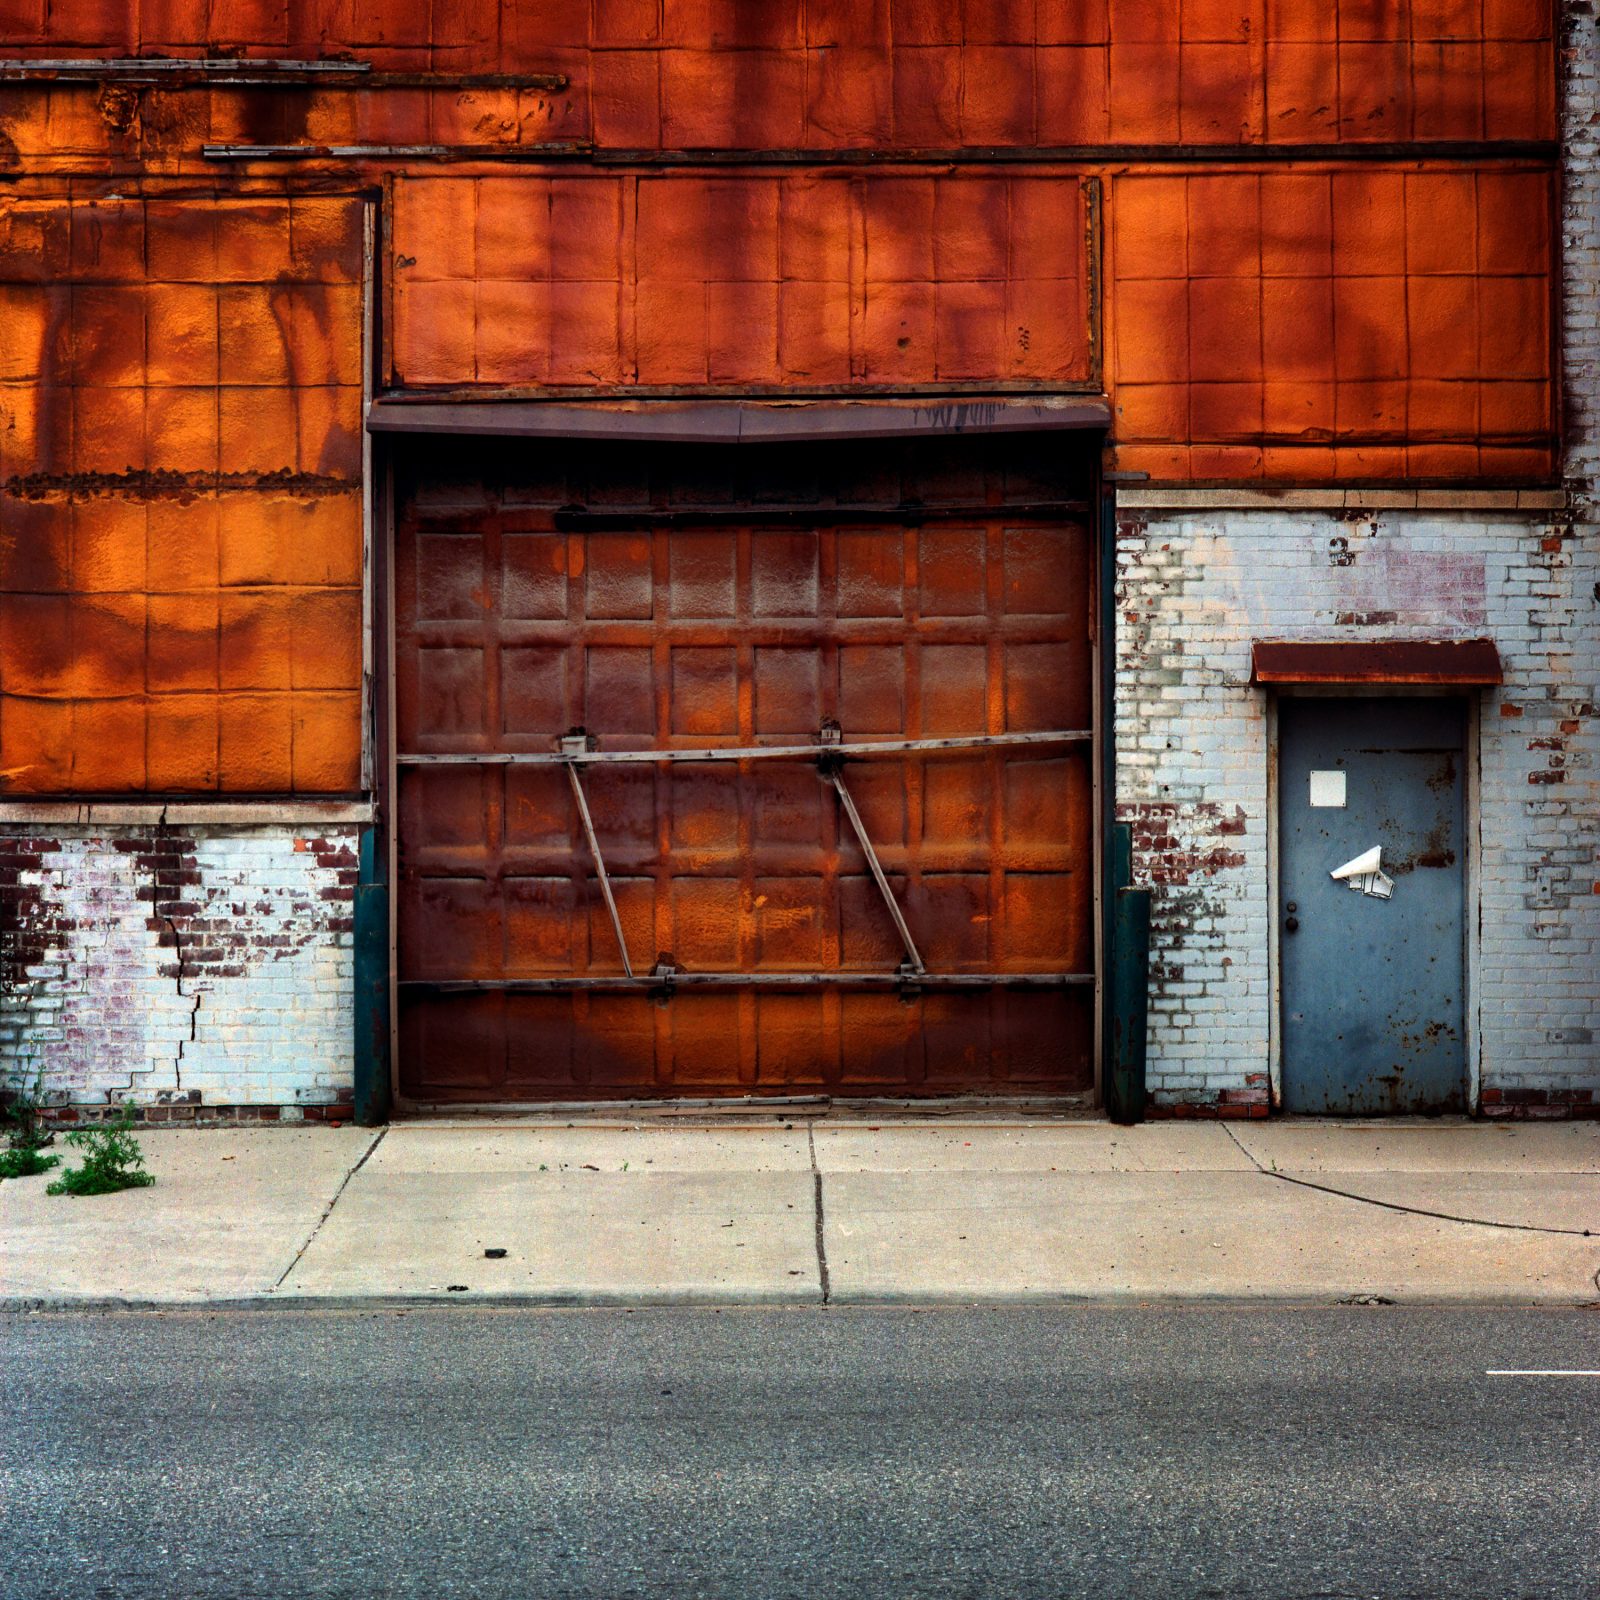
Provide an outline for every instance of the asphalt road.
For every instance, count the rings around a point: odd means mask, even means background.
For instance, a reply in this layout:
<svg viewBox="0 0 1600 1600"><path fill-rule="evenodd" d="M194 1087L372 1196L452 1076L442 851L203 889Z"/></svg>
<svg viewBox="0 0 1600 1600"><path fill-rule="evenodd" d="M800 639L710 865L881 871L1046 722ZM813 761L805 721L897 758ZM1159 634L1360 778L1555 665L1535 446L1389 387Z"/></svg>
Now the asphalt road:
<svg viewBox="0 0 1600 1600"><path fill-rule="evenodd" d="M907 1310L261 1313L0 1318L0 1593L5 1599L337 1597L980 1596L1564 1597L1600 1594L1600 1377L1492 1378L1489 1368L1600 1368L1600 1310L1034 1308Z"/></svg>

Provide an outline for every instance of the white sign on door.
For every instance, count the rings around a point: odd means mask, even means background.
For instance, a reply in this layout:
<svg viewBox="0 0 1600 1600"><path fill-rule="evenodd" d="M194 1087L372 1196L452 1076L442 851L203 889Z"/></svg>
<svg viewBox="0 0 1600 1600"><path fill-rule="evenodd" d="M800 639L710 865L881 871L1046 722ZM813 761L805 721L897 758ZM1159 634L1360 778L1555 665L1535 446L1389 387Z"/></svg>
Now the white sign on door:
<svg viewBox="0 0 1600 1600"><path fill-rule="evenodd" d="M1309 803L1312 808L1345 808L1347 803L1346 773L1341 769L1315 770L1310 771Z"/></svg>

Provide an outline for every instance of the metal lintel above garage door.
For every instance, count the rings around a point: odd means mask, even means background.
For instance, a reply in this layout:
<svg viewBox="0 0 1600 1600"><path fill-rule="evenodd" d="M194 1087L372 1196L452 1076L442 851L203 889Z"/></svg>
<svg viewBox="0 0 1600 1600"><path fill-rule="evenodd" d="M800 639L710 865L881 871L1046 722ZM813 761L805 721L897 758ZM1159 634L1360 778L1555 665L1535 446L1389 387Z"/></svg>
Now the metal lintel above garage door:
<svg viewBox="0 0 1600 1600"><path fill-rule="evenodd" d="M638 440L659 443L736 444L906 438L929 435L1105 430L1111 421L1108 401L1097 397L1075 397L1049 401L997 399L831 401L757 400L644 401L624 403L481 400L430 401L424 397L382 396L369 407L368 430L378 433L431 433L495 437L558 438L580 441Z"/></svg>

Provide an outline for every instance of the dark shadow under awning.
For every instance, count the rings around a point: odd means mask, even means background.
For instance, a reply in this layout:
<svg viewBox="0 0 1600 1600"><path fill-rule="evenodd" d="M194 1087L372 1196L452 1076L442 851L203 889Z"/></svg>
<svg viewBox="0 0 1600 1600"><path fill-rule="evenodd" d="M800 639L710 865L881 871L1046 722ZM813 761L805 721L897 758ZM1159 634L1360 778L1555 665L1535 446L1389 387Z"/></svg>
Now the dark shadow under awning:
<svg viewBox="0 0 1600 1600"><path fill-rule="evenodd" d="M1502 667L1494 641L1484 638L1457 640L1414 640L1388 638L1332 641L1261 640L1253 644L1251 682L1261 684L1425 684L1467 686L1499 685L1503 680Z"/></svg>
<svg viewBox="0 0 1600 1600"><path fill-rule="evenodd" d="M385 395L371 402L366 425L374 433L422 433L679 443L765 443L909 437L929 435L1107 429L1110 422L1109 403L1102 397L1086 395L1023 400L1001 397L835 400L714 400L530 401Z"/></svg>

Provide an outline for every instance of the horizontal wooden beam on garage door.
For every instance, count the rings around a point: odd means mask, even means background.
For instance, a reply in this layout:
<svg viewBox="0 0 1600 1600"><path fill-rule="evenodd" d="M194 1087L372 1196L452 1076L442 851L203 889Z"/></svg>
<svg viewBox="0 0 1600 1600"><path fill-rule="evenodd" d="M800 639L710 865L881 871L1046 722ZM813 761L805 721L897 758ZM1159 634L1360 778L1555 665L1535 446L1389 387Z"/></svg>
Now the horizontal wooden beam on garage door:
<svg viewBox="0 0 1600 1600"><path fill-rule="evenodd" d="M602 751L523 752L399 753L395 759L401 765L517 765L554 766L673 762L719 762L755 760L809 760L848 756L866 756L898 753L952 751L1005 746L1050 745L1088 742L1093 736L1089 730L1051 730L1047 731L897 740L890 739L807 745L714 747Z"/></svg>

